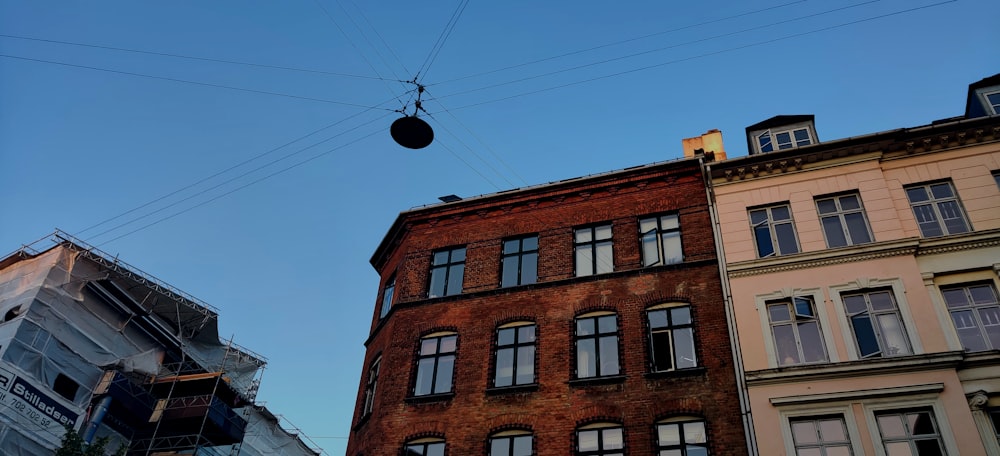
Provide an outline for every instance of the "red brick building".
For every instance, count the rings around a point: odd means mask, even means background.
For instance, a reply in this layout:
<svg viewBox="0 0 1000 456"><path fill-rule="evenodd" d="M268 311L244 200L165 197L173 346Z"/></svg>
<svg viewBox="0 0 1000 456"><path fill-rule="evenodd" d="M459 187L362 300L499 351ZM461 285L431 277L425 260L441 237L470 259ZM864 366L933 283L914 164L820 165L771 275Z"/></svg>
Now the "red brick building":
<svg viewBox="0 0 1000 456"><path fill-rule="evenodd" d="M382 278L371 329L347 455L594 455L746 455L747 447L707 195L697 158L651 165L423 207L401 213L370 260Z"/></svg>

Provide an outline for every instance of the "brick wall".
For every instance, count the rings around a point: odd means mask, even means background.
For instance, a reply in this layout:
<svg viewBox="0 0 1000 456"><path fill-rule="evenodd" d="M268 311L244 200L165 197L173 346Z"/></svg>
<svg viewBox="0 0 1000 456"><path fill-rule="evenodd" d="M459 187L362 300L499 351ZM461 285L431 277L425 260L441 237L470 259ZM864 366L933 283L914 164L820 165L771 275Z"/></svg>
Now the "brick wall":
<svg viewBox="0 0 1000 456"><path fill-rule="evenodd" d="M713 454L746 454L724 306L704 188L696 162L689 161L636 169L601 177L404 213L388 261L376 265L385 280L397 273L397 296L391 313L381 322L374 308L371 334L347 454L396 455L406 440L431 435L446 438L449 455L485 454L488 436L497 430L518 427L532 430L537 456L572 455L578 425L596 421L612 421L624 425L628 454L653 454L656 440L654 422L668 416L691 415L705 418ZM691 303L699 369L649 376L648 337L645 309L653 304L679 301ZM618 313L621 378L599 383L575 381L574 317L595 308ZM505 392L491 390L496 326L515 320L533 321L537 327L536 364L537 386ZM459 337L452 396L429 402L411 399L416 366L415 359L420 336L444 329L456 331ZM679 212L685 263L641 269L637 219L643 215ZM573 227L600 222L612 222L615 273L574 278ZM500 289L501 239L531 233L539 234L538 284ZM463 294L426 300L432 251L461 244L468 247ZM368 365L380 355L382 364L373 414L362 419L359 415Z"/></svg>

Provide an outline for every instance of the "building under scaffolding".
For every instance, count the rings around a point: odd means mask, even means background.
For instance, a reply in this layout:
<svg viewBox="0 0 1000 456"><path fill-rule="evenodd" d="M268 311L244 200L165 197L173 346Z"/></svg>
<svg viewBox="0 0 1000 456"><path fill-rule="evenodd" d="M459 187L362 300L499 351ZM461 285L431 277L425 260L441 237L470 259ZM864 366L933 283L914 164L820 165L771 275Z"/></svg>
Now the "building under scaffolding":
<svg viewBox="0 0 1000 456"><path fill-rule="evenodd" d="M319 455L296 434L285 429L271 412L254 402L266 359L230 341L220 341L217 329L218 314L214 308L63 233L56 232L43 249L29 245L0 261L0 454L16 456L52 455L68 425L78 430L87 442L103 436L111 438L110 450L126 444L130 455Z"/></svg>

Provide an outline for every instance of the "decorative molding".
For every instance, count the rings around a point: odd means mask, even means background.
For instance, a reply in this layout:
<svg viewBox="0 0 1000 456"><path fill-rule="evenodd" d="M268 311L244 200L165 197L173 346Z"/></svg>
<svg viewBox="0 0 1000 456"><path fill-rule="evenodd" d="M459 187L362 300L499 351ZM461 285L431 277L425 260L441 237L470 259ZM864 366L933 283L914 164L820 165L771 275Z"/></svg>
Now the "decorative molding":
<svg viewBox="0 0 1000 456"><path fill-rule="evenodd" d="M963 350L937 353L842 362L793 366L746 372L748 387L815 381L820 380L853 378L876 371L879 375L893 373L924 372L937 369L957 369L964 358Z"/></svg>
<svg viewBox="0 0 1000 456"><path fill-rule="evenodd" d="M938 394L944 390L944 383L931 383L927 384L883 388L804 395L770 398L770 403L775 406L783 406L829 402L835 402L886 397Z"/></svg>
<svg viewBox="0 0 1000 456"><path fill-rule="evenodd" d="M980 231L959 235L948 236L935 238L922 239L916 253L918 256L939 254L986 248L1000 246L1000 229L994 229L992 230Z"/></svg>
<svg viewBox="0 0 1000 456"><path fill-rule="evenodd" d="M988 402L988 397L986 391L980 390L973 393L966 395L970 409L970 410L975 411L982 410Z"/></svg>
<svg viewBox="0 0 1000 456"><path fill-rule="evenodd" d="M917 250L919 241L914 238L875 243L858 246L779 256L732 263L727 265L730 278L736 278L771 273L865 261L896 256L913 255Z"/></svg>

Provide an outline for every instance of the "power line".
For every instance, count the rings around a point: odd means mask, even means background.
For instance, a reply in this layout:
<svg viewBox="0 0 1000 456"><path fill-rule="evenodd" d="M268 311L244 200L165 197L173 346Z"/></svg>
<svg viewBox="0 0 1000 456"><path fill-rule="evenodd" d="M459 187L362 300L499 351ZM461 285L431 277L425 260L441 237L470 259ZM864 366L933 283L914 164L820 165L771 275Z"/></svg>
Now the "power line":
<svg viewBox="0 0 1000 456"><path fill-rule="evenodd" d="M58 65L69 67L86 69L98 71L153 79L211 87L258 94L263 94L305 100L321 102L339 105L381 110L392 111L391 109L367 106L359 104L304 96L286 94L275 92L253 89L242 88L218 84L194 81L124 71L83 65L18 56L6 54L0 54L0 57Z"/></svg>
<svg viewBox="0 0 1000 456"><path fill-rule="evenodd" d="M446 95L438 98L444 98L466 94L517 83L554 75L612 62L685 46L700 43L744 33L811 18L879 2L880 0L869 0L863 2L785 20L716 35L631 54L607 59L532 76L525 77L509 81L478 88L466 90Z"/></svg>
<svg viewBox="0 0 1000 456"><path fill-rule="evenodd" d="M6 34L0 34L0 37L41 42L100 49L134 53L169 57L192 60L231 64L236 65L293 71L351 78L375 80L386 80L385 78L319 70L246 62L204 57L191 56L178 54L117 47L74 42Z"/></svg>
<svg viewBox="0 0 1000 456"><path fill-rule="evenodd" d="M281 174L302 165L361 141L370 137L382 131L382 129L378 129L366 135L311 157L287 167L264 176L197 204L156 220L150 223L101 243L97 245L99 247L148 228L205 205L277 175ZM383 116L376 120L386 117Z"/></svg>
<svg viewBox="0 0 1000 456"><path fill-rule="evenodd" d="M240 167L284 148L349 120L370 111L369 109L357 113L327 125L323 127L259 154L238 163L171 192L112 217L87 227L77 232L78 234L82 234L95 228L130 214L206 182ZM392 100L391 99L379 104L380 105ZM305 149L296 152L296 154L305 150ZM286 158L291 155L283 157Z"/></svg>
<svg viewBox="0 0 1000 456"><path fill-rule="evenodd" d="M595 77L513 95L491 100L474 103L451 109L458 110L484 105L563 88L610 78L669 65L698 59L786 40L839 28L907 13L957 2L959 0L947 0L939 2L896 11L884 14L825 27L734 47L693 56L660 63Z"/></svg>
<svg viewBox="0 0 1000 456"><path fill-rule="evenodd" d="M429 115L429 117L436 121L440 126L443 129L463 146L497 175L512 187L518 186L508 179L473 149L452 132L442 123L434 117Z"/></svg>
<svg viewBox="0 0 1000 456"><path fill-rule="evenodd" d="M614 42L544 58L464 76L439 82L432 84L428 84L429 87L486 75L566 57L604 48L641 40L657 36L676 32L747 16L805 2L808 0L797 0L791 2L746 12L698 23L662 31Z"/></svg>
<svg viewBox="0 0 1000 456"><path fill-rule="evenodd" d="M422 74L425 76L428 71L453 30L458 21L468 4L469 0L461 0L448 22L445 26L421 67L417 70L417 76L415 76L414 81Z"/></svg>

